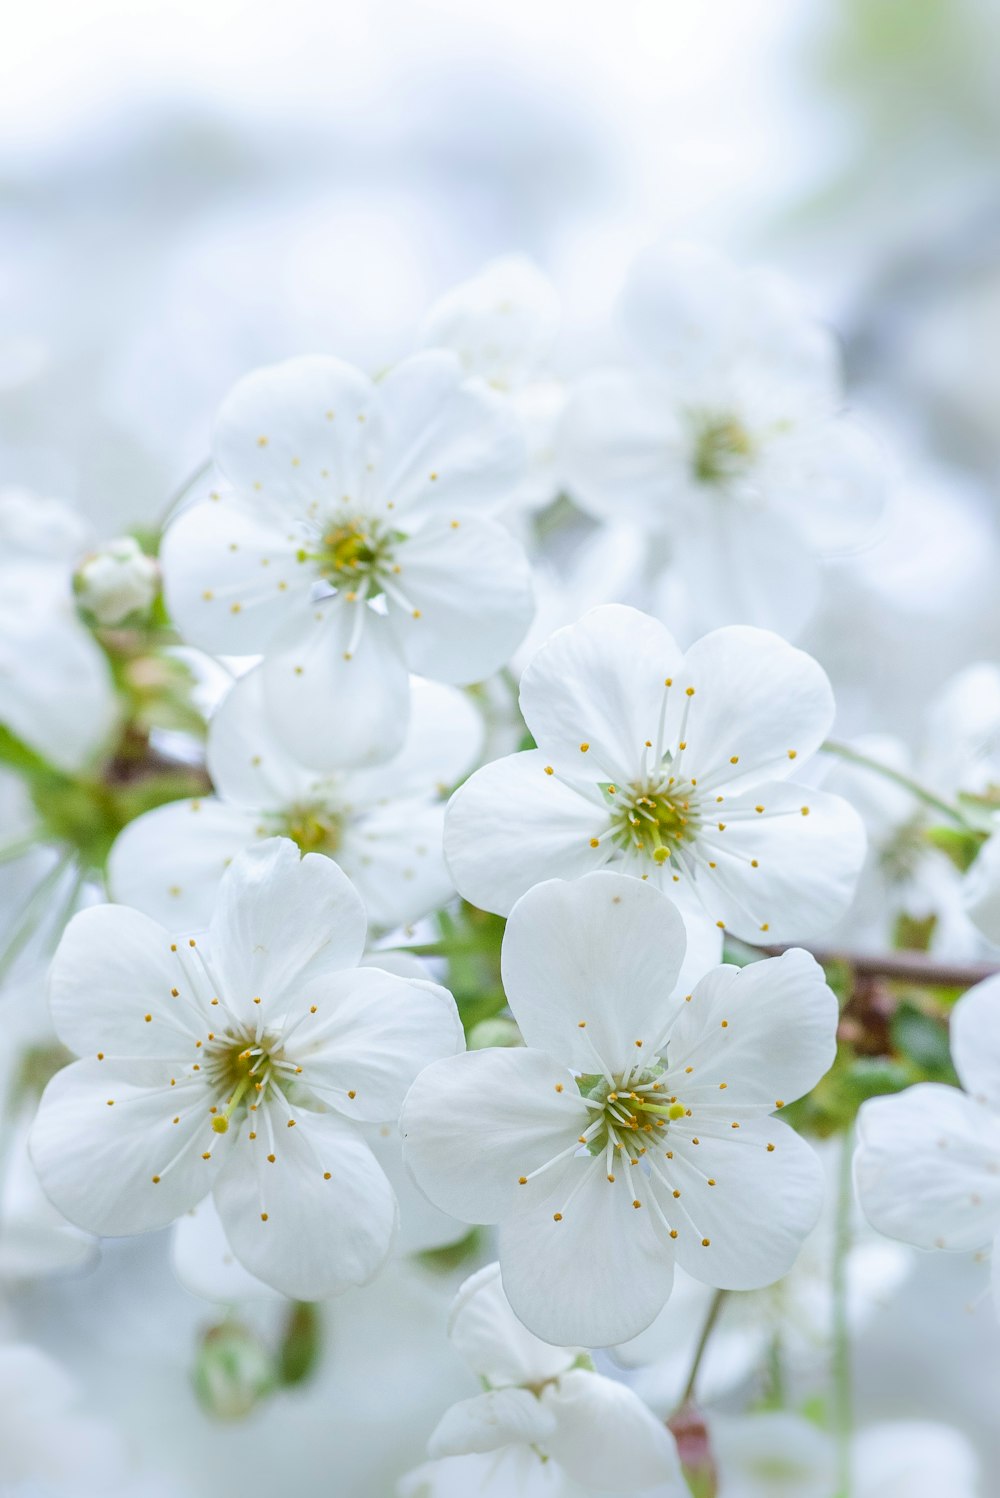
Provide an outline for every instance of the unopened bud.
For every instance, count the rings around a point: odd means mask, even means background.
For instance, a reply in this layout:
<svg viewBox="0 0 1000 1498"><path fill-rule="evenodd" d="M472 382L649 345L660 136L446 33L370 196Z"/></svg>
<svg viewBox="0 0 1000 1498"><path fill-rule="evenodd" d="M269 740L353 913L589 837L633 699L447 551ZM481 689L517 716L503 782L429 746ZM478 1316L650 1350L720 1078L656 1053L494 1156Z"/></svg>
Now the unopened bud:
<svg viewBox="0 0 1000 1498"><path fill-rule="evenodd" d="M116 626L132 615L147 613L155 598L159 582L159 570L155 559L145 555L135 538L125 536L108 541L82 562L75 576L78 604L102 626Z"/></svg>
<svg viewBox="0 0 1000 1498"><path fill-rule="evenodd" d="M237 1420L245 1418L275 1387L275 1371L271 1355L256 1334L242 1323L227 1320L205 1332L198 1351L194 1372L194 1388L200 1404L209 1415L221 1420Z"/></svg>
<svg viewBox="0 0 1000 1498"><path fill-rule="evenodd" d="M467 1046L469 1050L497 1047L517 1047L523 1044L518 1028L513 1020L500 1016L496 1016L477 1023L471 1027L467 1037Z"/></svg>

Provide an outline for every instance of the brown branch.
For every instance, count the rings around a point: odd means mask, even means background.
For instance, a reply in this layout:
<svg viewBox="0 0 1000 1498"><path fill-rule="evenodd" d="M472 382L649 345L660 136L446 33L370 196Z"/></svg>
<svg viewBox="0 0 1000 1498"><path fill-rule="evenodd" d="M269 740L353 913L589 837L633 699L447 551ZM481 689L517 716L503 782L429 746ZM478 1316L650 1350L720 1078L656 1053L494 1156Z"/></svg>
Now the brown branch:
<svg viewBox="0 0 1000 1498"><path fill-rule="evenodd" d="M950 987L968 989L987 978L997 975L1000 970L994 963L942 963L920 952L899 952L877 955L857 954L841 951L807 948L822 966L842 965L848 968L856 978L876 978L912 982L925 987ZM750 943L740 942L747 950L767 957L780 955L791 948L784 945L757 946Z"/></svg>

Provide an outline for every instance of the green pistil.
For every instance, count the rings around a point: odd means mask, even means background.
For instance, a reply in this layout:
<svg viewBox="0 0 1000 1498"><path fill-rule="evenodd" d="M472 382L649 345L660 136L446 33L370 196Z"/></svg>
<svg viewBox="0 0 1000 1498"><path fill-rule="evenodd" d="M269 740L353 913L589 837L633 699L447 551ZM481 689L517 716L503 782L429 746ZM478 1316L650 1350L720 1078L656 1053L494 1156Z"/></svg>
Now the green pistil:
<svg viewBox="0 0 1000 1498"><path fill-rule="evenodd" d="M612 825L612 836L623 849L645 854L658 864L664 863L679 846L692 839L699 823L698 811L688 782L669 783L665 786L650 788L637 784L616 791L615 797L607 797L616 805L617 813Z"/></svg>
<svg viewBox="0 0 1000 1498"><path fill-rule="evenodd" d="M378 520L355 518L339 524L330 524L314 549L302 547L297 554L298 562L315 564L320 575L336 587L369 598L378 596L384 589L384 585L394 571L393 554L396 546L407 537L404 532L382 526Z"/></svg>
<svg viewBox="0 0 1000 1498"><path fill-rule="evenodd" d="M342 841L343 827L341 819L334 813L325 808L321 810L304 808L292 811L282 823L281 832L295 842L302 853L319 852L331 855L337 851Z"/></svg>
<svg viewBox="0 0 1000 1498"><path fill-rule="evenodd" d="M703 419L697 429L692 466L696 478L703 483L721 483L736 476L745 468L752 451L751 438L741 423L729 417Z"/></svg>
<svg viewBox="0 0 1000 1498"><path fill-rule="evenodd" d="M687 1109L676 1097L668 1095L658 1069L648 1069L633 1077L620 1077L609 1084L605 1078L592 1075L577 1080L581 1095L604 1105L601 1126L588 1142L587 1147L591 1155L598 1156L621 1143L637 1153L644 1152L651 1137L667 1129L670 1123L686 1115Z"/></svg>

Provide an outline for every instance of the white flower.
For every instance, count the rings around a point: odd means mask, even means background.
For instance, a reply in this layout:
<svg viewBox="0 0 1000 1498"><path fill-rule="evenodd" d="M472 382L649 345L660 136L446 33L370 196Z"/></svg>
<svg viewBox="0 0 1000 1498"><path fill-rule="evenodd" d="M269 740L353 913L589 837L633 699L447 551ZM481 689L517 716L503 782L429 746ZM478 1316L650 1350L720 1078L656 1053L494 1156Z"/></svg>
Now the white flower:
<svg viewBox="0 0 1000 1498"><path fill-rule="evenodd" d="M956 1004L951 1015L951 1057L965 1091L939 1083L919 1083L898 1094L868 1099L859 1111L855 1182L862 1208L872 1225L880 1232L923 1248L970 1252L990 1249L1000 1235L1000 977L992 977L970 989ZM1000 1306L1000 1255L993 1253L994 1296Z"/></svg>
<svg viewBox="0 0 1000 1498"><path fill-rule="evenodd" d="M77 602L102 625L115 626L133 614L147 612L155 598L158 586L159 570L155 559L145 555L137 541L132 536L123 536L109 541L84 559L77 572Z"/></svg>
<svg viewBox="0 0 1000 1498"><path fill-rule="evenodd" d="M108 874L112 897L143 910L167 925L206 925L224 869L239 850L273 834L291 837L303 851L328 854L345 870L363 897L371 924L384 929L415 920L446 901L454 892L442 856L444 806L440 797L476 760L482 733L480 717L468 698L455 689L423 681L414 682L412 713L403 750L384 766L321 775L296 762L273 731L264 706L262 672L256 668L238 679L210 722L207 761L217 795L164 804L126 825L109 855Z"/></svg>
<svg viewBox="0 0 1000 1498"><path fill-rule="evenodd" d="M508 1001L528 1048L471 1052L430 1065L412 1085L403 1108L404 1157L422 1188L439 1208L468 1221L500 1224L499 1256L507 1295L524 1324L548 1341L596 1346L624 1341L649 1325L670 1295L674 1259L697 1278L724 1288L755 1289L785 1274L820 1213L823 1172L813 1151L771 1112L810 1089L834 1060L837 1005L816 962L801 950L743 968L717 967L685 998L669 997L683 956L683 924L675 909L653 885L604 871L573 882L552 881L532 889L512 910L503 942L502 969Z"/></svg>
<svg viewBox="0 0 1000 1498"><path fill-rule="evenodd" d="M82 769L108 739L116 718L116 704L110 669L101 649L77 616L72 589L72 567L86 539L85 527L72 510L56 501L40 499L21 490L0 490L0 723L62 771Z"/></svg>
<svg viewBox="0 0 1000 1498"><path fill-rule="evenodd" d="M623 324L637 359L632 367L596 372L582 380L569 402L559 441L559 462L570 492L582 506L601 518L630 518L647 536L652 570L669 557L670 602L682 605L694 633L730 622L748 622L795 634L813 609L819 584L815 553L853 546L870 530L884 503L882 466L869 437L840 414L841 397L834 341L826 331L800 315L786 286L768 273L742 271L715 254L680 246L647 252L636 262L623 299Z"/></svg>
<svg viewBox="0 0 1000 1498"><path fill-rule="evenodd" d="M457 357L441 351L416 354L376 383L343 361L324 357L298 358L243 378L224 403L215 428L213 455L222 479L169 528L162 549L166 596L176 623L192 643L221 654L264 653L265 696L273 728L302 762L318 769L383 761L399 749L406 728L409 671L459 685L485 678L505 663L529 624L532 612L528 563L511 535L483 511L507 497L522 471L522 441L514 418L482 383L464 381Z"/></svg>
<svg viewBox="0 0 1000 1498"><path fill-rule="evenodd" d="M56 1075L44 1093L30 1141L33 1160L46 1193L69 1220L100 1234L123 1235L165 1226L212 1192L229 1241L244 1268L287 1295L314 1300L366 1281L379 1270L390 1249L397 1215L393 1192L355 1124L394 1119L406 1088L422 1065L463 1045L453 999L437 986L357 966L366 938L364 906L345 875L331 860L313 854L303 859L290 841L275 838L238 855L220 885L218 903L205 941L169 933L138 911L113 905L91 908L71 921L54 960L49 994L57 1033L82 1058Z"/></svg>
<svg viewBox="0 0 1000 1498"><path fill-rule="evenodd" d="M655 1487L662 1498L685 1493L673 1439L633 1392L622 1384L589 1370L580 1347L555 1347L538 1339L517 1320L504 1294L499 1265L490 1264L462 1284L447 1328L453 1343L486 1390L451 1407L439 1423L427 1446L433 1461L406 1478L397 1489L402 1498L445 1498L452 1494L567 1498L600 1492L633 1493Z"/></svg>
<svg viewBox="0 0 1000 1498"><path fill-rule="evenodd" d="M661 623L630 608L605 605L553 635L524 672L520 707L538 746L481 768L455 795L446 818L445 851L456 886L468 900L503 914L532 883L549 877L573 877L609 864L658 884L673 897L702 906L714 924L750 941L803 939L825 929L847 908L864 854L864 833L858 816L842 799L789 782L786 777L820 747L833 718L833 700L828 680L817 662L770 633L734 626L706 636L684 654Z"/></svg>
<svg viewBox="0 0 1000 1498"><path fill-rule="evenodd" d="M481 378L506 398L525 432L528 461L527 472L509 498L508 508L537 508L554 498L558 488L555 470L555 428L566 402L566 387L548 374L547 367L559 324L559 299L549 279L525 256L513 254L489 262L477 274L446 292L427 312L420 339L425 346L451 349L459 358L466 376Z"/></svg>

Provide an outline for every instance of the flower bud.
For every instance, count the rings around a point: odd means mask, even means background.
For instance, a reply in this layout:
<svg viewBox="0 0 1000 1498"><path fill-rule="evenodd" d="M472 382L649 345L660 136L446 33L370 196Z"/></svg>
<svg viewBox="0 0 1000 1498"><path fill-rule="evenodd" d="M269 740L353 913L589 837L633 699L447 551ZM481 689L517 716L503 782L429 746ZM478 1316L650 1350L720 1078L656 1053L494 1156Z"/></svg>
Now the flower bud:
<svg viewBox="0 0 1000 1498"><path fill-rule="evenodd" d="M200 1404L209 1415L221 1420L237 1420L245 1418L275 1387L275 1373L272 1357L255 1332L242 1323L227 1320L204 1333L194 1367L194 1389Z"/></svg>
<svg viewBox="0 0 1000 1498"><path fill-rule="evenodd" d="M159 582L159 569L156 560L145 555L136 540L128 535L108 541L96 552L87 557L79 567L76 577L77 600L82 609L93 616L100 625L116 626L133 614L147 612L155 598Z"/></svg>

